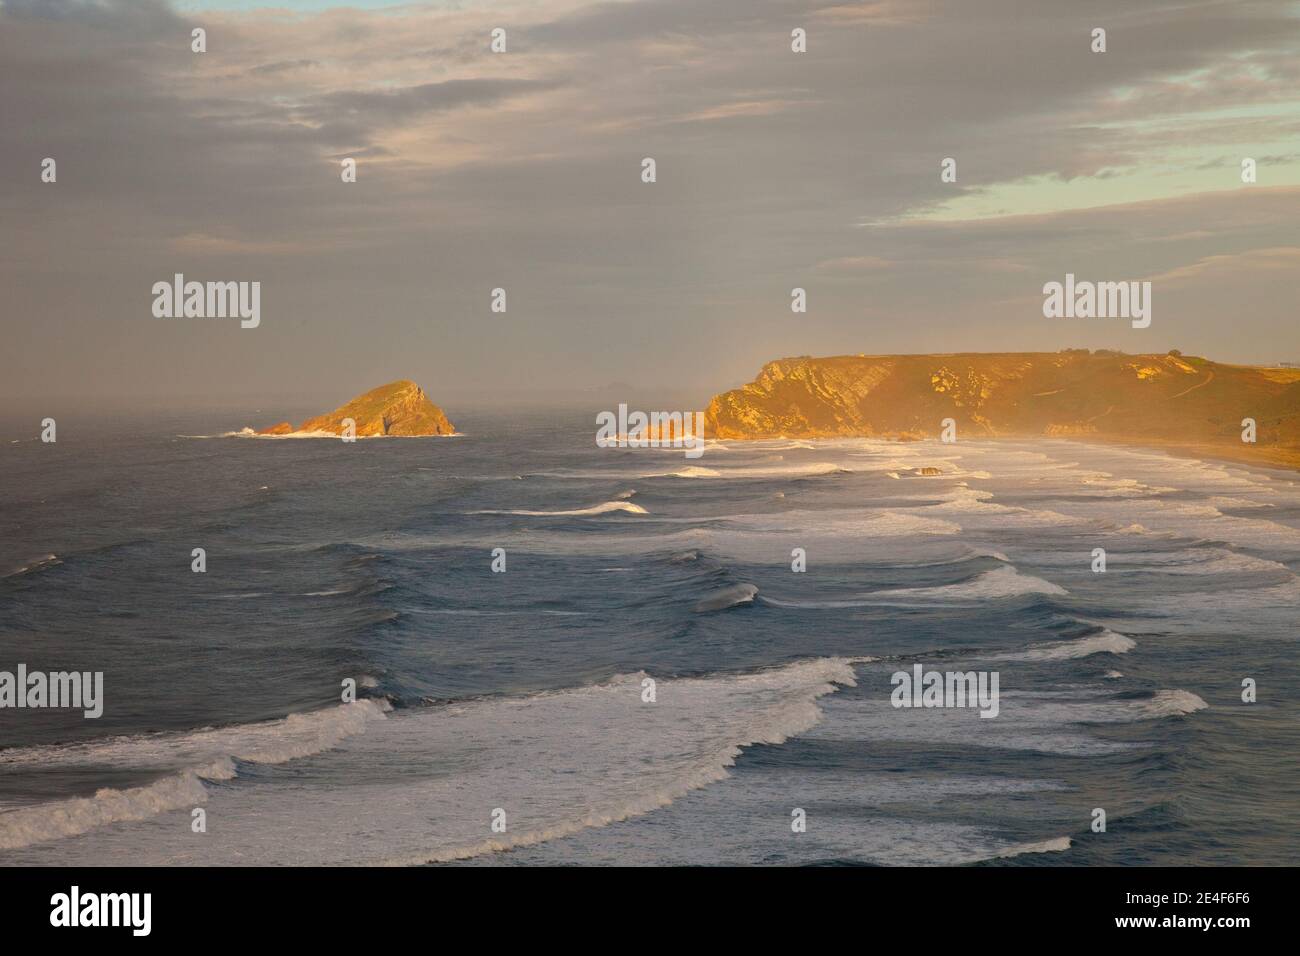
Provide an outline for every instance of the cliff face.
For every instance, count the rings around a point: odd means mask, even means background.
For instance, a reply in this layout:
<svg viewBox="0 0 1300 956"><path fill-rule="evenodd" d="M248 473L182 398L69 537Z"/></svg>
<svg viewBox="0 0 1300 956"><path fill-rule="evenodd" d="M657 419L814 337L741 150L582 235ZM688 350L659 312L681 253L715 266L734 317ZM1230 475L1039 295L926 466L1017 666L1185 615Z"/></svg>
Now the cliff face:
<svg viewBox="0 0 1300 956"><path fill-rule="evenodd" d="M1185 446L1218 445L1220 454L1275 463L1300 463L1300 369L1226 365L1191 356L1126 354L1073 350L1057 353L980 353L780 359L765 365L754 382L714 397L706 414L706 435L712 438L839 437L938 438L943 418L955 419L959 437L1034 436L1079 437ZM1257 421L1257 443L1241 442L1243 417Z"/></svg>
<svg viewBox="0 0 1300 956"><path fill-rule="evenodd" d="M278 435L299 432L324 432L341 436L343 431L343 419L350 418L356 422L356 437L379 436L432 436L453 434L455 429L442 410L432 402L417 384L408 380L400 380L373 389L326 414L307 419L295 429L288 421L260 430L257 434Z"/></svg>

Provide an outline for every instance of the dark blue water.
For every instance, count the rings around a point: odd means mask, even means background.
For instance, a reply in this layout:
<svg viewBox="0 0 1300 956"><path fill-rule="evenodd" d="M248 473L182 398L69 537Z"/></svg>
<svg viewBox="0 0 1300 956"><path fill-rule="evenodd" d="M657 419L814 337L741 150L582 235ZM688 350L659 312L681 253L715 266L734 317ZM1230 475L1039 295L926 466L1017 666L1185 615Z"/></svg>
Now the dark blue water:
<svg viewBox="0 0 1300 956"><path fill-rule="evenodd" d="M1061 441L898 444L878 441L726 443L691 461L679 450L595 448L593 409L507 414L454 409L463 437L358 441L210 437L252 420L229 412L161 419L60 418L57 444L35 442L36 425L8 423L0 453L0 669L103 671L105 714L95 721L72 711L0 709L0 863L238 862L721 863L1287 864L1300 815L1295 628L1300 591L1300 488L1290 474ZM970 709L894 709L889 676L918 662L928 669L999 672L1000 714L991 720ZM1243 678L1258 682L1258 702L1241 701ZM357 682L360 703L341 702L345 680ZM207 550L206 573L190 570L196 547ZM790 570L794 548L807 552L807 572ZM791 832L793 809L806 811L807 832ZM206 810L208 832L193 832L193 809ZM1094 548L1106 549L1107 572L1092 571ZM1106 832L1091 830L1095 807L1106 810ZM505 549L506 572L491 571L495 548Z"/></svg>

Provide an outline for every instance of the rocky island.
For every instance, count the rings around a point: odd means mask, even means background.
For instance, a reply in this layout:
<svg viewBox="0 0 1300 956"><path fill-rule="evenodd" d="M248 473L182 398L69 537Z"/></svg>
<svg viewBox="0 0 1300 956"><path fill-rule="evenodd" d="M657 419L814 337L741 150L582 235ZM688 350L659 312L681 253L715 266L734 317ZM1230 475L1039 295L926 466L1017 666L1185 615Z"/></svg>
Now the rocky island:
<svg viewBox="0 0 1300 956"><path fill-rule="evenodd" d="M412 380L399 380L373 389L328 413L308 419L295 428L290 422L284 421L270 427L257 430L253 434L266 436L303 435L341 435L344 429L343 420L349 418L355 421L355 437L392 436L410 437L423 436L447 436L455 433L455 428L440 408L431 402L423 390Z"/></svg>
<svg viewBox="0 0 1300 956"><path fill-rule="evenodd" d="M918 439L939 437L942 419L953 418L959 438L1045 436L1134 443L1256 463L1300 468L1300 368L1229 365L1179 353L1133 355L1107 350L1073 349L1055 353L977 353L783 358L766 364L753 382L713 397L706 414L705 433L711 439L862 437ZM1243 441L1244 418L1255 421L1255 443Z"/></svg>

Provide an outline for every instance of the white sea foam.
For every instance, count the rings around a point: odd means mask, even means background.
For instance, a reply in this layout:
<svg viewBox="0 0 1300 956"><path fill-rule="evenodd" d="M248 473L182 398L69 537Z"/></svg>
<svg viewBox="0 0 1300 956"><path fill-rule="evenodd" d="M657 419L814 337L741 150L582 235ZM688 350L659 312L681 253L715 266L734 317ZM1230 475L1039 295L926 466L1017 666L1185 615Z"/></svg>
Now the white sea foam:
<svg viewBox="0 0 1300 956"><path fill-rule="evenodd" d="M964 528L975 530L998 530L1015 527L1055 527L1079 523L1078 519L1057 511L1006 505L994 501L994 494L985 490L971 488L963 482L936 493L906 496L905 500L934 502L926 506L904 509L913 514L922 516L937 515L957 517Z"/></svg>
<svg viewBox="0 0 1300 956"><path fill-rule="evenodd" d="M1005 674L997 719L981 719L977 710L969 708L892 708L887 690L876 695L835 700L827 705L828 721L809 733L811 737L829 739L940 743L950 747L972 747L1089 756L1119 753L1148 745L1138 740L1115 741L1098 736L1089 725L1138 724L1149 721L1186 717L1208 706L1197 694L1184 690L1161 690L1144 697L1117 696L1105 686L1072 688L1056 691L1008 689ZM891 664L891 668L908 666Z"/></svg>
<svg viewBox="0 0 1300 956"><path fill-rule="evenodd" d="M441 707L400 711L318 759L313 775L228 786L209 792L210 815L222 822L204 837L204 861L213 864L419 863L460 858L544 841L645 813L726 777L741 748L755 744L778 744L813 727L822 717L818 699L854 681L854 659L823 657L747 674L657 680L657 701L643 702L645 673L625 674L596 685L516 697L479 699ZM169 863L189 859L195 844L184 820L162 818L95 830L74 841L61 841L5 858L5 862ZM507 812L507 832L493 834L489 825L493 807Z"/></svg>
<svg viewBox="0 0 1300 956"><path fill-rule="evenodd" d="M1122 497L1141 498L1176 492L1178 489L1166 486L1152 486L1132 478L1116 478L1108 473L1098 473L1091 475L1083 475L1079 481L1086 487L1082 492L1095 497Z"/></svg>
<svg viewBox="0 0 1300 956"><path fill-rule="evenodd" d="M119 736L78 743L0 749L0 768L49 767L83 765L103 765L148 769L204 769L207 765L231 758L254 763L281 763L322 751L347 737L364 731L371 721L382 719L389 708L386 702L366 699L350 704L342 704L322 710L290 714L284 718L254 723L176 733ZM220 773L213 779L224 779Z"/></svg>
<svg viewBox="0 0 1300 956"><path fill-rule="evenodd" d="M950 602L978 601L1035 594L1064 595L1068 593L1065 588L1034 576L1020 573L1013 565L1002 565L961 583L932 587L893 589L874 592L869 596L875 599L899 599Z"/></svg>
<svg viewBox="0 0 1300 956"><path fill-rule="evenodd" d="M0 751L0 769L45 769L99 766L166 772L166 776L148 785L124 789L102 788L91 797L60 800L0 812L0 849L12 849L80 834L108 824L144 820L166 811L190 807L207 800L208 792L202 782L229 780L236 776L235 761L259 764L281 764L328 750L349 737L364 732L370 722L383 718L389 706L384 701L362 700L320 711L294 714L279 720L185 733L116 737L76 744L16 748Z"/></svg>
<svg viewBox="0 0 1300 956"><path fill-rule="evenodd" d="M865 470L856 464L850 466L829 462L785 463L782 456L770 456L748 464L741 463L719 467L694 464L662 470L561 470L537 473L535 477L562 479L592 480L616 478L629 479L656 478L705 479L770 479L814 477Z"/></svg>
<svg viewBox="0 0 1300 956"><path fill-rule="evenodd" d="M481 865L579 864L584 865L748 865L777 862L788 865L814 865L830 860L851 860L885 866L964 865L1008 854L1054 849L1056 841L1043 839L1034 843L1010 841L994 830L939 820L943 808L975 798L1002 801L1066 789L1053 782L959 773L931 774L874 773L864 768L824 766L811 775L805 767L771 763L760 773L738 775L691 795L690 802L620 826L617 840L606 840L596 829L529 849L517 849L507 858L480 855L475 862ZM772 808L784 806L794 792L815 822L797 839L781 838L788 830ZM922 812L923 819L889 812L899 806ZM834 697L825 705L828 712L838 704Z"/></svg>
<svg viewBox="0 0 1300 956"><path fill-rule="evenodd" d="M1207 708L1208 704L1200 696L1185 690L1158 690L1152 699L1143 703L1146 714L1153 718L1185 715Z"/></svg>
<svg viewBox="0 0 1300 956"><path fill-rule="evenodd" d="M1075 501L1053 500L1052 507L1066 514L1119 525L1137 523L1152 531L1171 532L1195 540L1222 542L1238 546L1300 551L1300 530L1281 523L1261 518L1249 518L1225 515L1214 506L1201 502L1174 502L1157 499L1111 499L1103 501Z"/></svg>
<svg viewBox="0 0 1300 956"><path fill-rule="evenodd" d="M1070 849L1072 843L1069 837L1064 836L1041 841L1016 844L1005 847L996 853L996 858L1008 858L1024 854L1056 852L1062 852Z"/></svg>
<svg viewBox="0 0 1300 956"><path fill-rule="evenodd" d="M1228 496L1214 495L1206 499L1207 504L1217 509L1235 509L1246 510L1271 508L1276 506L1276 502L1262 502L1237 496Z"/></svg>
<svg viewBox="0 0 1300 956"><path fill-rule="evenodd" d="M1077 659L1101 653L1124 654L1136 646L1136 642L1128 636L1107 630L1071 640L1032 645L1024 650L989 655L985 660L1004 660L1034 662L1040 661Z"/></svg>
<svg viewBox="0 0 1300 956"><path fill-rule="evenodd" d="M689 553L759 563L781 562L788 566L793 546L805 547L821 561L845 560L890 563L914 557L923 558L962 530L956 523L897 513L845 512L843 518L824 516L817 524L801 525L799 515L811 512L690 519L655 518L657 525L701 525L667 533L632 532L633 521L623 522L615 534L611 524L582 530L529 528L494 532L495 542L509 551L539 554L579 555L617 560L632 555L671 555ZM392 552L479 546L482 537L467 533L411 534L384 534L356 540L358 546Z"/></svg>
<svg viewBox="0 0 1300 956"><path fill-rule="evenodd" d="M729 515L720 518L728 529L765 533L797 533L803 535L829 535L855 537L894 537L920 535L946 535L960 533L961 526L951 521L905 511L878 509L838 509L808 510L793 509L784 511L759 514Z"/></svg>
<svg viewBox="0 0 1300 956"><path fill-rule="evenodd" d="M197 773L182 771L145 786L126 789L100 788L93 797L68 799L0 812L0 850L8 850L82 834L94 828L116 823L144 820L164 812L206 803L208 793ZM221 766L214 765L206 769L210 775L233 776L233 768L228 762Z"/></svg>
<svg viewBox="0 0 1300 956"><path fill-rule="evenodd" d="M1183 551L1167 552L1146 551L1134 556L1132 560L1139 564L1132 570L1165 574L1190 575L1214 575L1244 573L1267 573L1274 576L1283 575L1291 578L1292 572L1283 564L1243 553L1217 548L1192 548Z"/></svg>
<svg viewBox="0 0 1300 956"><path fill-rule="evenodd" d="M238 438L245 439L270 440L325 439L342 440L339 433L324 430L296 431L280 434L261 434L247 426L239 430L224 432L212 435L177 435L178 438L191 439ZM377 438L440 438L465 437L463 433L456 432L443 435L356 435L355 440L365 440Z"/></svg>
<svg viewBox="0 0 1300 956"><path fill-rule="evenodd" d="M15 577L48 569L64 563L55 554L50 553L38 558L32 559L23 564L1 574L0 578Z"/></svg>
<svg viewBox="0 0 1300 956"><path fill-rule="evenodd" d="M500 514L524 516L554 517L591 516L618 511L633 514L648 514L647 510L639 505L625 500L617 500L605 502L586 508L569 510L549 511L525 510L486 510L471 512L471 514Z"/></svg>
<svg viewBox="0 0 1300 956"><path fill-rule="evenodd" d="M1064 589L1043 579L1020 573L1009 564L982 573L967 581L956 584L932 587L904 589L892 589L861 593L838 598L778 598L767 595L759 595L758 602L781 607L818 609L828 609L882 606L922 607L939 604L958 605L1038 593L1060 595L1069 593Z"/></svg>
<svg viewBox="0 0 1300 956"><path fill-rule="evenodd" d="M1105 453L1114 458L1116 463L1107 467L1121 468L1141 479L1172 482L1182 489L1208 494L1225 491L1241 491L1268 496L1284 489L1286 485L1276 479L1252 471L1243 466L1214 463L1190 457L1175 456L1160 452L1147 452L1136 449L1105 448Z"/></svg>
<svg viewBox="0 0 1300 956"><path fill-rule="evenodd" d="M759 590L753 584L741 583L728 586L718 590L699 601L694 607L695 613L719 610L745 603L752 603Z"/></svg>
<svg viewBox="0 0 1300 956"><path fill-rule="evenodd" d="M849 473L852 469L831 462L813 462L815 463L769 465L741 465L718 469L699 466L690 466L658 476L664 477L723 479L760 479L812 477L840 473Z"/></svg>

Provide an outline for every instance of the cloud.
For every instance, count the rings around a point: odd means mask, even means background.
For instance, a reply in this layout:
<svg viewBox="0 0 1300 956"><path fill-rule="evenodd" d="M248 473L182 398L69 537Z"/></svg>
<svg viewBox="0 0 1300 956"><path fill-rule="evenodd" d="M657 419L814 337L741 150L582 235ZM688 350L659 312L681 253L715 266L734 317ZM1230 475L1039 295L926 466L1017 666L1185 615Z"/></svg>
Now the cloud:
<svg viewBox="0 0 1300 956"><path fill-rule="evenodd" d="M248 72L253 75L271 75L293 70L305 69L321 65L316 60L303 58L305 59L288 60L262 64L252 68Z"/></svg>
<svg viewBox="0 0 1300 956"><path fill-rule="evenodd" d="M1292 245L1300 138L1300 20L1289 2L1176 2L1140 8L1125 0L1040 0L841 3L822 0L545 0L460 9L437 5L297 14L276 11L176 13L158 0L10 0L0 14L0 167L14 172L0 180L0 275L14 305L3 318L10 341L45 359L5 373L0 390L48 386L225 391L351 375L358 386L403 375L469 387L670 377L699 386L743 376L772 355L936 347L1058 347L1092 331L1027 324L1015 303L1047 275L1168 276L1197 265L1243 295L1259 270L1249 251ZM265 318L255 337L193 339L218 333L142 322L141 289L174 272L218 269L264 282ZM1259 186L1133 202L1132 171L1205 166L1222 155L1228 182L1244 142L1264 155ZM1187 297L1179 346L1245 361L1253 340L1216 325L1209 297ZM943 224L923 217L964 195L1012 213ZM1048 212L1027 216L1002 185L1055 183ZM1259 333L1300 353L1300 331L1278 323L1268 303L1258 310ZM807 286L812 309L801 323L788 322L789 288ZM510 290L508 319L487 311L488 291ZM1089 53L1090 27L1106 23L1110 52ZM208 53L190 53L189 30L200 21L208 31ZM508 28L509 53L491 54L487 41L493 26ZM938 161L958 158L959 184L939 182ZM59 160L58 184L38 182L44 156ZM357 183L340 182L340 158L359 159ZM790 52L792 27L808 29L808 53ZM658 183L640 182L642 157L658 160Z"/></svg>
<svg viewBox="0 0 1300 956"><path fill-rule="evenodd" d="M508 97L555 88L555 83L510 79L463 79L430 83L392 90L345 90L327 94L296 113L324 123L340 116L363 119L372 126L388 126L411 121L427 113L451 110L459 107L487 105Z"/></svg>
<svg viewBox="0 0 1300 956"><path fill-rule="evenodd" d="M891 270L897 267L897 262L880 256L858 256L854 257L843 257L825 261L817 264L816 268L818 271L848 273L878 272Z"/></svg>
<svg viewBox="0 0 1300 956"><path fill-rule="evenodd" d="M795 106L797 102L792 100L770 99L732 102L702 109L681 118L680 122L706 122L743 117L767 116Z"/></svg>
<svg viewBox="0 0 1300 956"><path fill-rule="evenodd" d="M1246 250L1240 253L1207 256L1151 277L1152 283L1171 284L1196 279L1219 279L1237 283L1253 281L1257 274L1264 273L1294 278L1300 275L1300 247L1293 246Z"/></svg>

